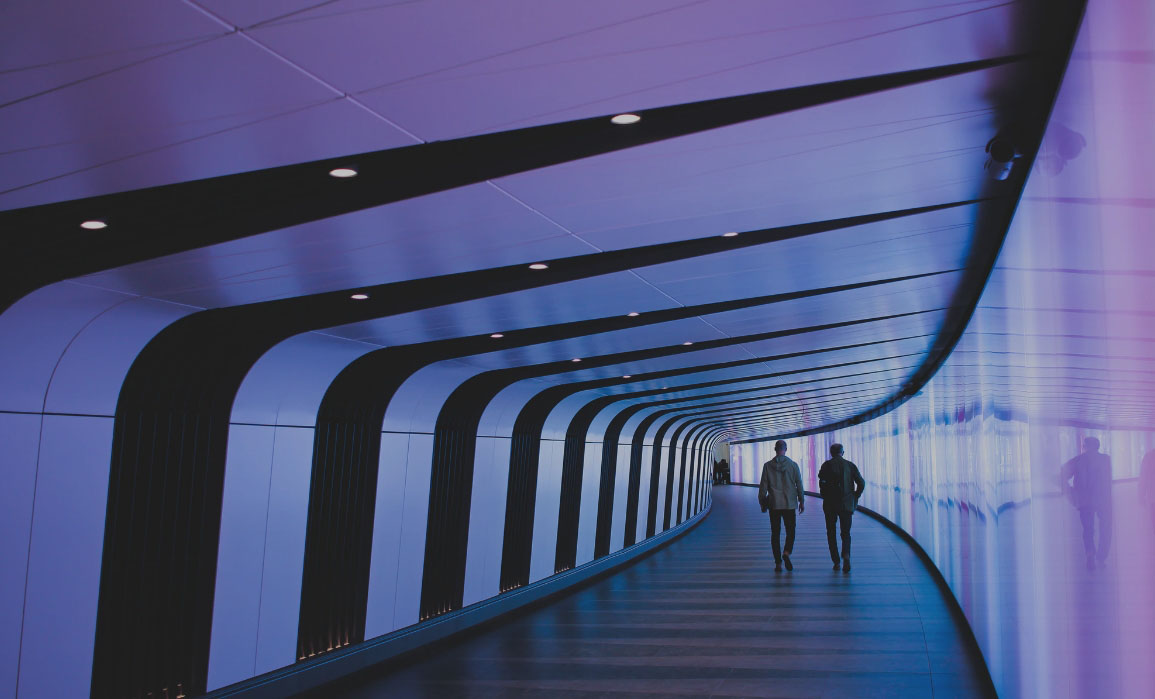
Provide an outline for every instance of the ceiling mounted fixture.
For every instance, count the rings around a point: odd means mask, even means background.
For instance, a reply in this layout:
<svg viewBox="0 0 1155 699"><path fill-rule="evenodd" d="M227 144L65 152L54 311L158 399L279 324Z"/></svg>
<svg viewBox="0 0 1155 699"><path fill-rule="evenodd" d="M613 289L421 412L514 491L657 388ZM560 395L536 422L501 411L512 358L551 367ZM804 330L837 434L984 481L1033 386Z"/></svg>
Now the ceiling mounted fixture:
<svg viewBox="0 0 1155 699"><path fill-rule="evenodd" d="M490 335L490 338L499 339L504 337L505 336L501 333L494 333Z"/></svg>
<svg viewBox="0 0 1155 699"><path fill-rule="evenodd" d="M623 379L627 379L631 378L631 375L623 375L622 377Z"/></svg>
<svg viewBox="0 0 1155 699"><path fill-rule="evenodd" d="M580 358L574 358L570 361L575 362L580 362L583 360Z"/></svg>
<svg viewBox="0 0 1155 699"><path fill-rule="evenodd" d="M626 315L629 317L636 317L640 315L638 312L630 312Z"/></svg>
<svg viewBox="0 0 1155 699"><path fill-rule="evenodd" d="M329 175L335 178L345 179L355 177L358 173L355 169L344 167L340 168L336 168L329 171Z"/></svg>
<svg viewBox="0 0 1155 699"><path fill-rule="evenodd" d="M722 237L735 237L739 235L738 232L727 232L722 235Z"/></svg>
<svg viewBox="0 0 1155 699"><path fill-rule="evenodd" d="M529 268L535 270L543 270L548 269L548 265L544 263L534 263L529 265Z"/></svg>
<svg viewBox="0 0 1155 699"><path fill-rule="evenodd" d="M100 230L107 227L107 223L101 220L86 220L81 223L80 227L87 230Z"/></svg>
<svg viewBox="0 0 1155 699"><path fill-rule="evenodd" d="M624 125L633 124L638 122L642 119L639 115L630 113L623 113L612 117L610 122L620 125Z"/></svg>
<svg viewBox="0 0 1155 699"><path fill-rule="evenodd" d="M689 341L685 341L687 342L681 343L685 346L689 346L693 344L693 342Z"/></svg>
<svg viewBox="0 0 1155 699"><path fill-rule="evenodd" d="M350 298L354 300L365 300L369 298L368 294L359 293L353 294Z"/></svg>

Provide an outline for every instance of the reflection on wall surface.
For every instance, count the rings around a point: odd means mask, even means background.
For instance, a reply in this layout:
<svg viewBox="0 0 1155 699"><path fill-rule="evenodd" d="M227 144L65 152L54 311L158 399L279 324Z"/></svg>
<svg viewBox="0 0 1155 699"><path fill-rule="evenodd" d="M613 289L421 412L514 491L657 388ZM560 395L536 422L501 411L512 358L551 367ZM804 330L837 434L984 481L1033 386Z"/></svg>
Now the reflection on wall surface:
<svg viewBox="0 0 1155 699"><path fill-rule="evenodd" d="M996 268L964 339L930 384L901 408L874 421L826 435L789 440L789 453L802 467L808 490L830 442L842 442L869 482L861 502L899 524L919 541L941 570L970 621L1001 697L1155 697L1155 316L1155 98L1155 3L1132 0L1125 2L1092 1L1040 154ZM731 445L734 482L757 482L759 465L772 453L772 442ZM1079 456L1088 437L1098 438L1103 457ZM1096 484L1095 469L1110 466L1110 483ZM1064 487L1062 476L1080 472Z"/></svg>

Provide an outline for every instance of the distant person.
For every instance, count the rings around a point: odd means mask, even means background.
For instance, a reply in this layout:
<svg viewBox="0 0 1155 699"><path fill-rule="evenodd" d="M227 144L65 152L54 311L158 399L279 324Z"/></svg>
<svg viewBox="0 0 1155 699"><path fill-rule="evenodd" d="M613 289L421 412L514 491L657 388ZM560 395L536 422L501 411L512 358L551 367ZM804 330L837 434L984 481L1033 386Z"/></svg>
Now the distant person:
<svg viewBox="0 0 1155 699"><path fill-rule="evenodd" d="M1101 566L1108 555L1112 533L1111 465L1109 456L1099 452L1100 442L1096 437L1088 437L1083 441L1084 452L1064 464L1061 471L1062 488L1080 514L1087 570L1093 570L1097 564ZM1095 540L1095 522L1098 518L1098 546Z"/></svg>
<svg viewBox="0 0 1155 699"><path fill-rule="evenodd" d="M804 494L801 484L801 475L798 465L786 456L787 446L783 440L778 440L775 444L776 456L764 464L760 482L758 498L763 512L769 510L772 534L772 549L775 560L775 571L782 571L783 562L787 570L794 570L790 557L795 539L796 524L795 507L798 514L804 513ZM785 546L781 547L780 537L783 522L785 522L786 533Z"/></svg>
<svg viewBox="0 0 1155 699"><path fill-rule="evenodd" d="M1146 454L1141 463L1139 492L1141 502L1148 510L1150 515L1153 528L1155 528L1155 448Z"/></svg>
<svg viewBox="0 0 1155 699"><path fill-rule="evenodd" d="M823 503L829 551L833 562L833 569L848 572L851 567L850 561L852 516L857 506L857 502L865 487L865 482L861 475L857 466L844 458L844 447L836 442L830 448L831 459L824 462L820 468L818 477ZM836 539L836 525L840 526L842 544L841 561Z"/></svg>

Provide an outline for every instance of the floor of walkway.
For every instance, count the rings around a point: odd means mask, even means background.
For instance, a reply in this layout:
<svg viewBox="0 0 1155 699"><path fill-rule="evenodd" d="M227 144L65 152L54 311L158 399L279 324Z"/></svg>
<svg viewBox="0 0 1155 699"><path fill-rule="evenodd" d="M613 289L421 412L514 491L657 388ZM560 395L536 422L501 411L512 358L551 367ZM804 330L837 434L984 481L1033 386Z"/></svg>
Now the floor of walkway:
<svg viewBox="0 0 1155 699"><path fill-rule="evenodd" d="M324 688L317 697L587 697L591 696L814 697L982 697L981 660L973 657L939 589L924 564L904 540L864 514L853 517L853 570L847 574L831 571L820 501L815 498L799 522L793 572L774 572L767 516L759 511L752 487L714 487L714 511L695 529L661 551L616 574L542 608L435 653L425 660Z"/></svg>

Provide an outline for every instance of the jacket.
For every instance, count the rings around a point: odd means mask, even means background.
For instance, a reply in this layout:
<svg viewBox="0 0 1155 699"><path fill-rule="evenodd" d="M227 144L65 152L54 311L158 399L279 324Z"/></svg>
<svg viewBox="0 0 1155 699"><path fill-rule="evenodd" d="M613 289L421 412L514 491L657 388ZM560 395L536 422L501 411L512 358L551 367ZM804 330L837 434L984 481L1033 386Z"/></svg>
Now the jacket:
<svg viewBox="0 0 1155 699"><path fill-rule="evenodd" d="M764 464L759 487L759 502L763 510L793 510L804 501L804 493L802 489L800 469L794 461L784 456L777 456Z"/></svg>
<svg viewBox="0 0 1155 699"><path fill-rule="evenodd" d="M819 471L819 484L824 504L824 510L854 512L859 498L865 487L865 482L855 464L841 457L835 457L823 463Z"/></svg>
<svg viewBox="0 0 1155 699"><path fill-rule="evenodd" d="M1111 509L1111 483L1112 479L1110 457L1104 453L1088 451L1068 461L1062 468L1061 475L1063 488L1077 509L1105 511Z"/></svg>

